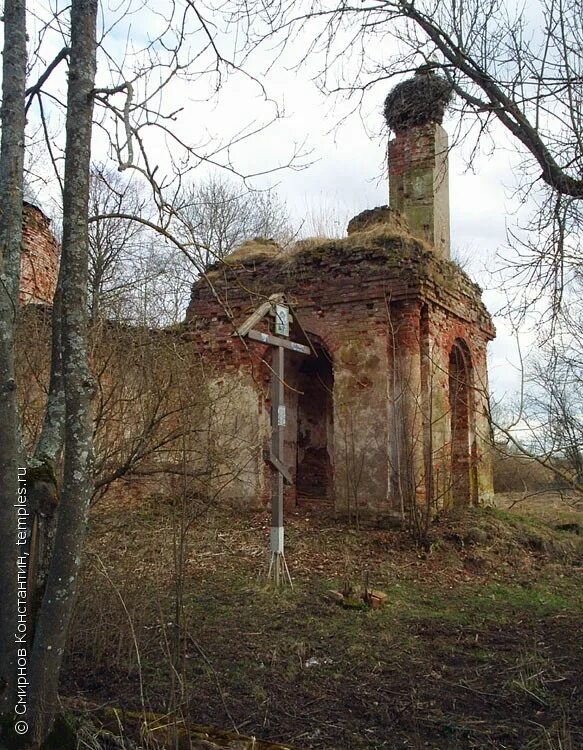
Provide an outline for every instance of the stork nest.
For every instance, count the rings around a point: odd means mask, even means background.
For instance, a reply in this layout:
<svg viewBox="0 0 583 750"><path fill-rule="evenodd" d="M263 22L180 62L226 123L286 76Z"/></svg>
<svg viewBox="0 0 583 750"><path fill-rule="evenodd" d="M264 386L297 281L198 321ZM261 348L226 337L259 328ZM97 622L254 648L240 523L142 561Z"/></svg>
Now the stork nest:
<svg viewBox="0 0 583 750"><path fill-rule="evenodd" d="M397 132L410 127L420 126L430 123L436 123L441 124L447 107L452 98L452 88L448 81L427 68L420 68L412 79L401 82L391 90L385 100L384 107L384 114L387 124L392 131Z"/></svg>

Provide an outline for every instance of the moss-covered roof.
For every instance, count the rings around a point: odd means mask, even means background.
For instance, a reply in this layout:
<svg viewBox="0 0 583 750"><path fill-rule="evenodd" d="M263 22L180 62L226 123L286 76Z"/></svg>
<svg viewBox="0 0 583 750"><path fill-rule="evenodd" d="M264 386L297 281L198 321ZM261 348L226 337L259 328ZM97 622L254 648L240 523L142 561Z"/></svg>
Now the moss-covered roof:
<svg viewBox="0 0 583 750"><path fill-rule="evenodd" d="M415 296L433 300L447 308L459 307L460 302L488 327L490 318L481 300L481 290L455 262L441 257L425 242L412 236L398 215L385 206L359 215L347 237L335 239L315 238L300 241L284 251L273 243L255 242L209 269L207 276L214 288L213 294L218 294L234 305L236 297L260 297L280 291L290 295L298 305L320 303L331 304L374 299L387 294L393 300ZM206 310L210 299L206 281L202 279L194 286L189 315L198 315L199 301Z"/></svg>
<svg viewBox="0 0 583 750"><path fill-rule="evenodd" d="M426 243L406 233L396 231L390 225L374 224L371 228L354 232L343 238L331 239L313 238L298 242L285 252L275 244L247 243L223 261L212 266L207 275L213 282L243 274L247 280L256 274L261 282L270 279L274 282L314 266L320 267L318 277L325 287L328 271L335 276L342 275L378 275L385 272L389 275L414 275L420 278L434 278L436 282L447 286L453 282L467 287L467 292L479 295L481 291L457 264L450 260L440 258ZM203 279L197 284L206 284Z"/></svg>

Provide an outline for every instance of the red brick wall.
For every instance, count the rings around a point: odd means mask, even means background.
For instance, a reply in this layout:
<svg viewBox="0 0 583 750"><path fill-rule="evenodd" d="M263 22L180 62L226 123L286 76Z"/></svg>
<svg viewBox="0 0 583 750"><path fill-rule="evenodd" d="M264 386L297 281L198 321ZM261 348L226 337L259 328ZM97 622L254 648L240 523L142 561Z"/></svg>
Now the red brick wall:
<svg viewBox="0 0 583 750"><path fill-rule="evenodd" d="M266 297L284 290L304 328L326 349L333 362L334 433L333 462L336 507L340 510L358 501L362 509L391 512L400 506L395 487L404 470L409 472L419 500L426 496L428 482L435 483L440 506L449 503L451 455L451 411L449 403L449 357L455 340L464 340L471 355L474 383L471 406L479 498L486 498L491 485L490 468L485 456L485 427L483 415L486 402L486 345L494 333L490 319L480 300L480 290L454 264L435 255L415 240L388 235L375 245L364 232L362 246L356 236L282 259L249 259L235 269L221 267L210 273L214 291L203 281L195 286L188 314L188 335L200 341L209 356L228 373L253 366L255 382L268 401L270 370L258 366L268 347L250 342L245 346L232 332ZM404 467L395 453L399 435L412 445L411 467Z"/></svg>
<svg viewBox="0 0 583 750"><path fill-rule="evenodd" d="M448 141L446 131L437 123L429 123L422 126L414 127L398 132L395 138L389 142L388 155L390 204L392 208L403 213L407 219L412 234L426 241L433 246L438 254L446 258L450 257L449 201L448 174Z"/></svg>
<svg viewBox="0 0 583 750"><path fill-rule="evenodd" d="M51 222L38 207L25 203L23 214L23 241L21 263L20 302L24 304L51 304L56 290L58 271L60 248L51 229Z"/></svg>

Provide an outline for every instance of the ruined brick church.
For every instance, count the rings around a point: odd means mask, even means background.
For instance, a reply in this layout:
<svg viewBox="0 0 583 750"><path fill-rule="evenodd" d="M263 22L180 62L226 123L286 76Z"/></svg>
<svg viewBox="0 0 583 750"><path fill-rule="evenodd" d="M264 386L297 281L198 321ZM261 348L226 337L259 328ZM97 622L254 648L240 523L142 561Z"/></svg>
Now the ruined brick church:
<svg viewBox="0 0 583 750"><path fill-rule="evenodd" d="M60 248L51 227L51 221L40 208L26 201L23 206L23 237L21 259L20 284L20 304L52 304L57 284Z"/></svg>
<svg viewBox="0 0 583 750"><path fill-rule="evenodd" d="M306 501L342 512L401 514L411 502L425 503L432 509L480 503L492 494L486 348L496 333L481 299L481 290L450 257L447 135L441 124L446 98L442 80L424 71L393 89L384 106L388 125L395 135L388 145L389 205L364 211L349 222L346 238L304 240L285 250L269 240L251 240L212 268L194 285L184 327L172 335L193 342L208 373L211 388L230 393L228 411L219 424L236 438L236 454L224 471L231 476L220 495L252 506L268 502L272 471L269 461L272 370L270 345L236 335L237 327L273 295L281 295L292 312L290 338L310 347L310 356L286 350L284 387L285 423L283 462L289 480L284 497L288 508ZM41 210L26 204L20 301L30 303L51 303L54 294L59 249ZM267 314L256 325L261 333L273 333L274 316ZM215 452L221 453L221 434L216 435Z"/></svg>
<svg viewBox="0 0 583 750"><path fill-rule="evenodd" d="M491 319L481 300L481 290L450 257L447 135L441 124L444 106L442 80L422 72L398 87L387 98L385 113L394 136L388 147L390 205L365 211L350 221L346 238L305 240L286 252L268 240L250 241L208 271L207 278L195 284L187 314L188 336L198 341L206 360L214 362L220 373L218 382L233 389L232 420L247 462L228 492L251 503L268 500L271 468L265 459L269 445L271 358L270 346L233 335L236 327L271 295L282 293L292 312L291 339L310 342L312 357L286 350L284 465L292 481L285 488L285 504L291 508L304 500L331 505L340 512L400 513L414 500L436 508L480 503L492 493L486 348L495 335ZM258 327L265 333L273 332L273 316L266 315Z"/></svg>

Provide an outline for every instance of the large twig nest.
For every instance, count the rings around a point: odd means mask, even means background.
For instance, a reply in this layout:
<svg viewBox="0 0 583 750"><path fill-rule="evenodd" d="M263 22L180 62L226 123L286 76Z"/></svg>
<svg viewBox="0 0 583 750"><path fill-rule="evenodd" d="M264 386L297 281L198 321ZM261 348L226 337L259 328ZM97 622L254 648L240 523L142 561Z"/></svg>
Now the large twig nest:
<svg viewBox="0 0 583 750"><path fill-rule="evenodd" d="M413 78L402 82L395 86L385 99L384 114L387 124L392 131L397 132L412 127L433 123L441 124L446 109L452 98L452 89L450 83L430 69L424 67L418 69Z"/></svg>

